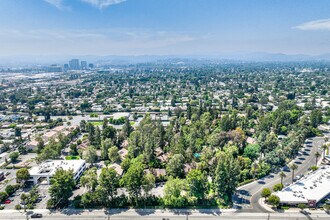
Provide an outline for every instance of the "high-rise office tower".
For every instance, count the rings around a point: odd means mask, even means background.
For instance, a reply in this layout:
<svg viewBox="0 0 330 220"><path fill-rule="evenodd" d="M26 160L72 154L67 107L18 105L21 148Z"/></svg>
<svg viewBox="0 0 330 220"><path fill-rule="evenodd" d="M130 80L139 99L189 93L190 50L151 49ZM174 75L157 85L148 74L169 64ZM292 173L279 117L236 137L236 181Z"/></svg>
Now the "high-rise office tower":
<svg viewBox="0 0 330 220"><path fill-rule="evenodd" d="M81 69L85 70L86 68L87 70L87 62L85 61L81 61Z"/></svg>
<svg viewBox="0 0 330 220"><path fill-rule="evenodd" d="M73 59L69 61L69 65L71 70L79 70L80 68L79 63L79 59Z"/></svg>

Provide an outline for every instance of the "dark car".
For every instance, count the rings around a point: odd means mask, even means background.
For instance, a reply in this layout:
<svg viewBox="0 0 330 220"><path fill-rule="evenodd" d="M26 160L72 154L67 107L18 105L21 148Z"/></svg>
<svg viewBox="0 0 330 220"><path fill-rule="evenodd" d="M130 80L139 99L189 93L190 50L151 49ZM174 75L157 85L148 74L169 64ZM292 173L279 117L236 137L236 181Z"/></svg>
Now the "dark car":
<svg viewBox="0 0 330 220"><path fill-rule="evenodd" d="M288 166L284 166L282 169L282 171L289 172L290 172L290 168Z"/></svg>
<svg viewBox="0 0 330 220"><path fill-rule="evenodd" d="M42 214L38 213L35 213L31 215L31 218L42 218Z"/></svg>

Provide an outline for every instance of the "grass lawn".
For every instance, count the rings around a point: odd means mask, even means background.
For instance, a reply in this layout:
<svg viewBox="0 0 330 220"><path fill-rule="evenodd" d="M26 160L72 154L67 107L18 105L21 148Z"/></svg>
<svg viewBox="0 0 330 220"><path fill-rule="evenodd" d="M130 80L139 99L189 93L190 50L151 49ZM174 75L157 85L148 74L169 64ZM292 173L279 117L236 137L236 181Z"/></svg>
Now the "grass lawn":
<svg viewBox="0 0 330 220"><path fill-rule="evenodd" d="M102 121L99 121L95 122L91 122L91 124L93 124L95 126L103 125L103 122Z"/></svg>
<svg viewBox="0 0 330 220"><path fill-rule="evenodd" d="M78 156L66 156L65 159L68 160L78 160L81 158Z"/></svg>

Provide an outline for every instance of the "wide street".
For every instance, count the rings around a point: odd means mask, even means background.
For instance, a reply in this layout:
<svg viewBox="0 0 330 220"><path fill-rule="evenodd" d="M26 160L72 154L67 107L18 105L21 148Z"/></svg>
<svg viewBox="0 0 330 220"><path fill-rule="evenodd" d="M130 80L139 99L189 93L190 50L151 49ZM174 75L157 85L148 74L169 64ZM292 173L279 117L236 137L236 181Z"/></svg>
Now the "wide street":
<svg viewBox="0 0 330 220"><path fill-rule="evenodd" d="M126 209L115 209L110 211L104 210L95 210L91 211L87 210L83 211L71 210L64 210L60 212L50 212L47 210L35 210L28 213L28 218L33 212L43 214L43 219L57 219L73 220L77 219L100 220L120 220L135 219L140 220L144 219L153 220L173 220L206 219L214 220L212 219L249 220L277 220L284 219L288 220L323 219L329 219L329 215L324 212L315 211L307 215L297 212L273 213L238 213L233 210L226 210L222 212L217 209L215 210L210 209L190 210L162 210L158 209L154 210L146 209L140 209L136 210L132 209L124 210ZM0 219L4 219L8 220L13 219L27 219L25 213L11 210L1 212Z"/></svg>
<svg viewBox="0 0 330 220"><path fill-rule="evenodd" d="M233 196L235 207L239 209L243 212L270 212L263 207L263 206L259 204L260 195L263 188L272 188L275 184L280 183L280 178L278 173L273 173L265 177L257 180L251 183L238 188L237 193ZM298 169L294 171L294 176L308 173L307 172L310 167L316 164L315 153L316 151L323 152L319 149L324 142L324 137L314 137L306 140L304 146L304 153L303 153L295 158L294 163L298 165ZM286 176L283 180L283 184L292 184L292 170L285 171ZM329 136L329 134L327 133L324 135Z"/></svg>

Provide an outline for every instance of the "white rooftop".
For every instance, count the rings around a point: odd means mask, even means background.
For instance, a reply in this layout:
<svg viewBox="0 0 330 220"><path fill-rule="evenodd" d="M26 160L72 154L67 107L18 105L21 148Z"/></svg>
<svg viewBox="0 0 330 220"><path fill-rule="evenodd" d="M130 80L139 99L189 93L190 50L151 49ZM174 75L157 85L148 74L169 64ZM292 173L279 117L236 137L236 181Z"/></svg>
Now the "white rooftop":
<svg viewBox="0 0 330 220"><path fill-rule="evenodd" d="M70 170L70 169L74 172L72 173L77 173L82 166L84 165L85 161L86 160L49 160L37 166L32 167L29 171L30 175L32 176L36 175L40 175L53 176L55 173L57 169L62 168L65 170Z"/></svg>
<svg viewBox="0 0 330 220"><path fill-rule="evenodd" d="M330 166L323 166L316 171L307 176L306 176L299 180L295 183L285 188L281 191L275 193L280 199L281 203L293 204L304 203L308 203L308 200L316 200L317 203L330 193Z"/></svg>

